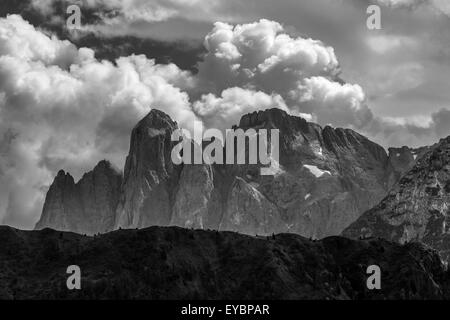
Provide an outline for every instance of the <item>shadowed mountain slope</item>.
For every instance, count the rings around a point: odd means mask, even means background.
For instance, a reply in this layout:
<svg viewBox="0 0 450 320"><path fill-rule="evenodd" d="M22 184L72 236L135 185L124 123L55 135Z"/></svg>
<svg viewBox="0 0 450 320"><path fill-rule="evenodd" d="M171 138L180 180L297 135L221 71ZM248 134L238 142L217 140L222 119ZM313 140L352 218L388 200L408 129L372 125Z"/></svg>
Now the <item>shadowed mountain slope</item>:
<svg viewBox="0 0 450 320"><path fill-rule="evenodd" d="M422 156L408 173L404 175L381 203L365 213L343 232L344 236L356 238L370 236L382 237L389 240L402 243L414 241L422 241L439 251L444 259L448 260L450 256L450 238L449 234L450 220L450 137L447 137L431 148Z"/></svg>

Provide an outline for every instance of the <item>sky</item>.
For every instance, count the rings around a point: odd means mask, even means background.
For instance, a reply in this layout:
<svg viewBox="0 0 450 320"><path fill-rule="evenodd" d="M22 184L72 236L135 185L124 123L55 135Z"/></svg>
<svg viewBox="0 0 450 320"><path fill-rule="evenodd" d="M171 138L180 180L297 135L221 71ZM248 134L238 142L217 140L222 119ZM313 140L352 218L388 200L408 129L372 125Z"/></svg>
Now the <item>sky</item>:
<svg viewBox="0 0 450 320"><path fill-rule="evenodd" d="M201 121L204 127L224 129L238 122L243 113L275 107L323 125L352 128L387 148L407 145L413 147L433 144L450 133L450 0L147 0L29 0L25 1L3 0L0 6L0 223L26 229L33 228L40 215L46 191L60 168L68 171L77 179L103 159L108 159L121 171L129 146L131 128L154 107L165 111L183 127L192 128L194 121ZM80 30L72 31L66 29L67 7L76 2L82 14ZM381 30L369 30L367 7L377 4L381 10Z"/></svg>

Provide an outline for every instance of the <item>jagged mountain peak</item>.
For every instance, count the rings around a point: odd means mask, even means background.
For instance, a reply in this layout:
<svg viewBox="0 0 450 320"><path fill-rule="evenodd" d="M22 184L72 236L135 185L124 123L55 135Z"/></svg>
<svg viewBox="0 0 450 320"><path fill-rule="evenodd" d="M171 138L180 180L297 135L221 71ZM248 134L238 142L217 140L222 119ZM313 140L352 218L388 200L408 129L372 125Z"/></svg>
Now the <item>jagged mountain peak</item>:
<svg viewBox="0 0 450 320"><path fill-rule="evenodd" d="M102 172L110 174L121 174L121 173L120 169L119 169L108 160L104 159L100 161L99 161L92 171L95 172Z"/></svg>
<svg viewBox="0 0 450 320"><path fill-rule="evenodd" d="M289 146L293 140L298 139L299 134L303 137L306 143L314 143L338 155L337 148L356 149L354 148L367 149L373 157L380 161L387 162L387 154L384 148L355 131L347 128L334 128L328 125L322 128L319 124L310 122L303 118L295 115L289 115L286 111L276 108L262 110L243 115L239 123L239 127L244 129L253 128L279 129L282 141L281 148L285 147L289 150Z"/></svg>
<svg viewBox="0 0 450 320"><path fill-rule="evenodd" d="M174 144L171 140L171 133L178 128L177 123L171 119L169 115L154 108L132 129L129 153L126 159L124 171L124 178L121 197L117 207L115 228L124 227L139 227L151 225L167 225L171 218L171 207L168 203L171 199L175 181L178 177L179 171L172 162L171 153Z"/></svg>
<svg viewBox="0 0 450 320"><path fill-rule="evenodd" d="M295 120L299 120L305 122L307 121L302 118L289 115L287 112L278 108L270 108L272 109L261 110L246 114L242 116L238 127L251 127L264 125L268 127L271 125L276 128L283 127L287 124Z"/></svg>
<svg viewBox="0 0 450 320"><path fill-rule="evenodd" d="M260 129L258 128L271 129L279 129L281 134L285 136L294 135L299 132L303 133L306 135L311 134L315 135L323 129L317 124L308 121L301 117L288 114L287 112L278 108L270 108L272 109L261 110L246 114L242 116L239 123L239 127L244 129L251 128Z"/></svg>
<svg viewBox="0 0 450 320"><path fill-rule="evenodd" d="M59 170L56 177L54 178L57 179L61 180L64 179L72 179L73 181L73 178L70 173L65 171L66 170L60 169L62 170Z"/></svg>
<svg viewBox="0 0 450 320"><path fill-rule="evenodd" d="M143 118L142 118L134 128L134 131L141 128L162 129L173 129L177 127L177 123L171 119L169 115L162 111L153 107L150 112Z"/></svg>
<svg viewBox="0 0 450 320"><path fill-rule="evenodd" d="M330 126L325 126L322 132L324 140L325 147L329 150L335 153L337 152L337 148L362 148L367 150L376 159L382 162L387 161L387 154L385 149L381 146L355 131L351 129L343 128L334 128Z"/></svg>
<svg viewBox="0 0 450 320"><path fill-rule="evenodd" d="M47 194L42 214L40 219L37 223L35 228L38 229L49 227L60 230L91 234L111 230L115 217L115 208L117 204L122 178L121 174L112 165L109 161L101 160L92 171L85 173L81 179L76 183L71 175L63 170L59 171Z"/></svg>

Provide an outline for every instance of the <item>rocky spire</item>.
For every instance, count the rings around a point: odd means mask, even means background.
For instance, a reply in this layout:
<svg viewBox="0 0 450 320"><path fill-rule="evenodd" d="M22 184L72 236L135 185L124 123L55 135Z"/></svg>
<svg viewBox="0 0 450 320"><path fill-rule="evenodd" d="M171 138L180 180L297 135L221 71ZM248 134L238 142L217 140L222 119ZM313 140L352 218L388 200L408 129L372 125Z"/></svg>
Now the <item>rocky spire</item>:
<svg viewBox="0 0 450 320"><path fill-rule="evenodd" d="M112 229L122 179L121 174L116 171L109 162L103 160L90 172L87 173L76 183L71 175L61 170L54 180L47 193L43 210L41 217L35 228L40 229L47 227L59 230L90 234L108 231Z"/></svg>
<svg viewBox="0 0 450 320"><path fill-rule="evenodd" d="M117 211L115 225L116 229L120 227L130 228L154 225L168 225L171 218L171 202L178 173L171 160L171 152L173 145L171 135L178 125L165 113L156 109L152 109L149 114L140 121L132 130L129 153L127 157L124 172L124 180L121 199Z"/></svg>

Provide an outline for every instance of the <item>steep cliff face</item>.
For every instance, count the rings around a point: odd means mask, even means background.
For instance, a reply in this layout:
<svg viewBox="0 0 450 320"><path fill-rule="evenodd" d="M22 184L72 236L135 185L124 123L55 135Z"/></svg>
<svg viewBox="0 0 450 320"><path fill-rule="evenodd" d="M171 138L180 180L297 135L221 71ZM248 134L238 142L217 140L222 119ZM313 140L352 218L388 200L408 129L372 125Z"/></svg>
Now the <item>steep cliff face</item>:
<svg viewBox="0 0 450 320"><path fill-rule="evenodd" d="M48 227L60 230L77 232L80 230L83 217L80 204L78 200L74 179L70 174L60 170L49 189L47 193L41 217L36 225L36 229L41 229Z"/></svg>
<svg viewBox="0 0 450 320"><path fill-rule="evenodd" d="M171 135L178 125L166 114L154 109L136 125L131 134L130 150L126 160L124 172L124 180L121 199L117 211L115 228L123 227L128 228L142 227L152 225L168 225L171 219L171 213L174 189L178 174L171 160L171 152L173 144L171 140Z"/></svg>
<svg viewBox="0 0 450 320"><path fill-rule="evenodd" d="M120 188L122 180L121 174L114 169L108 161L101 161L91 172L87 173L76 183L71 175L61 170L58 174L51 186L47 194L41 218L36 225L36 229L41 229L47 227L53 228L59 230L90 234L103 233L112 229L114 225L115 217L115 211L120 192Z"/></svg>
<svg viewBox="0 0 450 320"><path fill-rule="evenodd" d="M183 167L180 177L174 203L171 221L171 225L184 227L200 229L212 227L209 221L209 207L212 194L214 187L214 181L213 168L209 165L190 165Z"/></svg>
<svg viewBox="0 0 450 320"><path fill-rule="evenodd" d="M446 261L450 257L449 234L450 211L449 207L450 199L450 137L442 140L422 156L408 173L404 175L381 203L361 216L357 221L344 231L343 235L350 237L370 236L381 237L402 243L413 241L421 241L437 249Z"/></svg>
<svg viewBox="0 0 450 320"><path fill-rule="evenodd" d="M221 221L218 227L219 230L228 231L234 231L246 234L253 234L266 235L272 233L278 233L286 230L286 225L281 215L281 211L273 204L258 190L256 186L237 176L232 184Z"/></svg>
<svg viewBox="0 0 450 320"><path fill-rule="evenodd" d="M310 237L319 238L340 233L363 212L375 205L385 196L391 183L414 161L414 157L403 162L388 156L383 148L352 130L320 126L277 109L256 112L243 116L237 128L248 129L279 129L280 166L273 176L260 176L260 165L188 165L173 165L170 152L176 143L171 141L171 134L179 127L163 112L153 109L132 131L129 153L125 164L123 182L119 192L108 192L97 198L89 198L90 190L98 187L88 173L75 187L72 178L62 173L55 180L55 185L67 185L62 189L50 190L39 227L45 226L85 233L92 232L88 224L95 224L95 230L106 231L121 228L140 228L154 225L165 226L170 225L192 228L227 230L250 234L269 234L281 232L291 232ZM115 198L110 200L106 215L101 209L108 195ZM47 211L60 212L57 222L52 222ZM104 222L101 230L92 217L101 216ZM77 185L84 186L80 197ZM96 210L103 212L96 215Z"/></svg>
<svg viewBox="0 0 450 320"><path fill-rule="evenodd" d="M282 217L283 231L293 232L309 237L320 238L330 235L338 234L363 212L379 202L387 192L386 172L388 164L388 156L383 148L351 130L327 127L323 128L298 117L291 116L278 109L265 110L244 116L239 125L243 128L276 128L280 130L280 158L281 170L274 176L264 177L249 175L242 171L244 167L236 168L240 176L250 182L254 182L258 191L272 204L274 204Z"/></svg>
<svg viewBox="0 0 450 320"><path fill-rule="evenodd" d="M421 158L429 149L429 147L415 148L410 148L405 146L400 148L389 148L389 159L387 175L389 190L398 182L400 178L410 170L415 164L417 159Z"/></svg>

